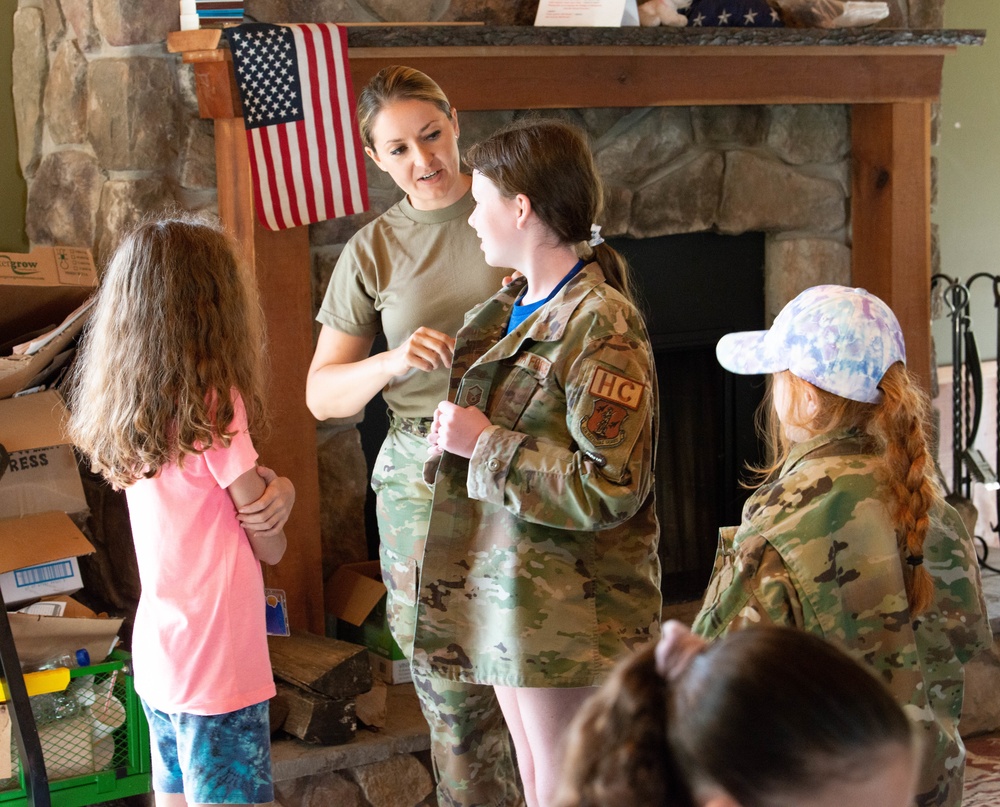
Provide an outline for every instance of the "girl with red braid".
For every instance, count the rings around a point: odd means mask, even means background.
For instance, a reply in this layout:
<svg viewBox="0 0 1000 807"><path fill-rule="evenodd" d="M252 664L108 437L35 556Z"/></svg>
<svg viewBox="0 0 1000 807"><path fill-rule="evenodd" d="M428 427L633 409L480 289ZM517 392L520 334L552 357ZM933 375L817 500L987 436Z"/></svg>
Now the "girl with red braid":
<svg viewBox="0 0 1000 807"><path fill-rule="evenodd" d="M805 290L779 313L769 331L729 334L719 341L716 355L724 368L740 374L770 373L770 402L765 437L771 446L771 462L762 471L764 480L746 503L740 528L723 528L713 577L694 630L709 638L750 625L773 623L798 627L831 641L877 672L916 723L924 751L916 805L957 805L961 802L965 753L958 726L963 696L963 664L992 642L974 549L964 523L939 493L925 433L928 411L927 398L906 369L903 337L896 317L883 301L864 290L826 284Z"/></svg>

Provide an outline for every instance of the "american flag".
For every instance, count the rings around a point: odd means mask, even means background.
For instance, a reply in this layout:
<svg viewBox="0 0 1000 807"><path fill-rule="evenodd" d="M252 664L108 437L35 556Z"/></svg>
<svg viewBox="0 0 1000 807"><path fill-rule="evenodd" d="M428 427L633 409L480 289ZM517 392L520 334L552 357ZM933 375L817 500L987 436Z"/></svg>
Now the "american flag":
<svg viewBox="0 0 1000 807"><path fill-rule="evenodd" d="M776 12L771 8L765 0L694 0L689 7L680 11L688 17L688 27L784 27Z"/></svg>
<svg viewBox="0 0 1000 807"><path fill-rule="evenodd" d="M367 186L362 150L354 118L354 96L347 58L346 30L332 24L277 25L254 23L224 29L232 52L237 86L242 103L259 221L273 231L365 211L368 207Z"/></svg>

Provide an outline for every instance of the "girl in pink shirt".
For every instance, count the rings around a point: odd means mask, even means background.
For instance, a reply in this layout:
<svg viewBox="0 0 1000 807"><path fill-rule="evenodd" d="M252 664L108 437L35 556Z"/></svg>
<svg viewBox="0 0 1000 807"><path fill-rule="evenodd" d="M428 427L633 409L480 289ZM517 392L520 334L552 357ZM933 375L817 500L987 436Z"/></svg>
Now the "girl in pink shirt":
<svg viewBox="0 0 1000 807"><path fill-rule="evenodd" d="M125 236L104 273L92 319L81 348L70 401L72 439L112 486L126 490L142 590L135 620L132 645L135 682L150 724L153 753L153 782L157 807L183 807L188 804L272 802L268 702L275 692L266 639L263 582L260 563L277 564L287 544L282 529L251 530L242 523L236 509L259 500L265 488L249 433L260 426L264 412L264 325L251 274L238 262L232 242L219 227L191 216L144 222Z"/></svg>

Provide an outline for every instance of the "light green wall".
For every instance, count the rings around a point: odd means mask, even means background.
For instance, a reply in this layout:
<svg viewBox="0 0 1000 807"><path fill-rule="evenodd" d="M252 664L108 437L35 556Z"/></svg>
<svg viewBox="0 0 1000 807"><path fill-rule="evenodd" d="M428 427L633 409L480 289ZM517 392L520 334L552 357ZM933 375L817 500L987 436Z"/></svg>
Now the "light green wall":
<svg viewBox="0 0 1000 807"><path fill-rule="evenodd" d="M0 144L4 144L0 151L0 251L26 252L29 246L25 231L26 187L18 165L16 138L12 93L13 15L17 5L16 0L0 0Z"/></svg>
<svg viewBox="0 0 1000 807"><path fill-rule="evenodd" d="M945 0L945 27L953 29L986 29L986 43L980 47L960 47L957 52L945 58L941 105L940 143L932 150L937 159L938 197L932 220L938 225L942 273L963 280L979 272L1000 275L1000 2L996 0ZM996 354L996 317L991 284L979 279L972 287L972 316L981 356L993 358ZM951 364L949 325L944 319L933 323L939 364Z"/></svg>

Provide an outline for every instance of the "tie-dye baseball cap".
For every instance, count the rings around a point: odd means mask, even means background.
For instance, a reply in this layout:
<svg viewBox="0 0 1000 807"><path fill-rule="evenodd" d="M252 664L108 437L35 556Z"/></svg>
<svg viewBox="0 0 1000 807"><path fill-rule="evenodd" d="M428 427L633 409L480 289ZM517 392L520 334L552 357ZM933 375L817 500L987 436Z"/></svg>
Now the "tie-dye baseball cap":
<svg viewBox="0 0 1000 807"><path fill-rule="evenodd" d="M727 334L718 342L716 350L718 360L725 369L738 374L772 374L786 370L824 390L855 401L875 403L881 396L878 385L887 369L897 361L905 361L905 345L897 317L882 300L863 289L832 285L820 285L805 290L787 304L777 316L769 330Z"/></svg>

